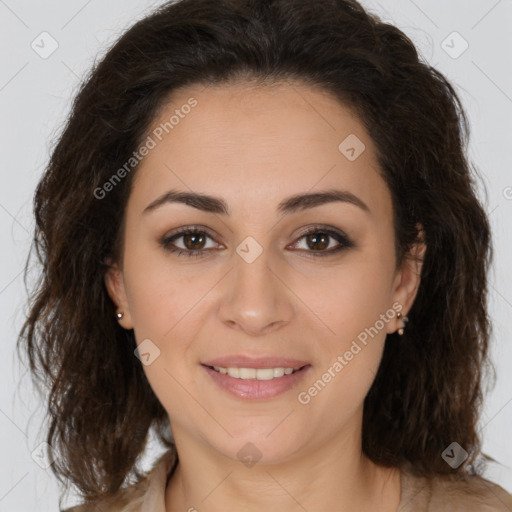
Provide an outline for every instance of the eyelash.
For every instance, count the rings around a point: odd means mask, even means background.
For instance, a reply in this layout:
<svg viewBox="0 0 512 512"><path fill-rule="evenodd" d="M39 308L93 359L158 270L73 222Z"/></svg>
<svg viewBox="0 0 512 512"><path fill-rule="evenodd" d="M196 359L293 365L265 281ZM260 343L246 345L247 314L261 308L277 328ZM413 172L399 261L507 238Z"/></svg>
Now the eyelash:
<svg viewBox="0 0 512 512"><path fill-rule="evenodd" d="M307 231L299 236L298 241L311 234L320 233L327 235L340 243L340 245L334 249L324 250L325 251L299 250L306 253L306 257L310 257L314 258L331 256L340 252L348 248L354 247L354 244L344 233L320 226L314 226ZM179 256L185 255L189 257L202 257L212 249L206 249L192 250L176 248L171 245L174 240L189 234L204 234L213 240L207 231L199 229L196 227L185 227L177 232L169 236L164 237L161 242L164 249Z"/></svg>

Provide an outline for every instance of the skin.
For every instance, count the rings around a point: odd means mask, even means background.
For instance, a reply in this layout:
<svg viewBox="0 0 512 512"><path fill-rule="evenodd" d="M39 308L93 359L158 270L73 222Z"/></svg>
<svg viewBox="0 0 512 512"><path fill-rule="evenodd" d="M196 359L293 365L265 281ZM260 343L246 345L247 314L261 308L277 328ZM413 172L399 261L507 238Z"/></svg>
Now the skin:
<svg viewBox="0 0 512 512"><path fill-rule="evenodd" d="M197 85L176 91L151 128L165 121L192 96L199 102L139 164L127 206L122 261L114 264L104 278L111 298L124 315L119 322L125 329L134 329L137 344L148 338L160 349L160 355L144 369L153 390L167 412L181 462L165 488L166 511L277 510L397 511L400 498L400 471L375 465L361 451L363 401L376 375L387 335L403 325L395 315L306 406L298 402L297 393L308 390L359 335L397 302L405 315L411 308L419 286L421 262L407 258L401 268L396 268L391 195L379 172L375 146L360 121L350 110L326 93L298 83L282 83L270 87L241 82L207 87ZM253 401L232 397L215 385L199 363L212 358L231 354L285 356L311 362L310 374L295 388L268 400ZM349 202L331 202L285 216L276 213L278 203L291 195L330 189L348 190L367 204L369 213ZM226 200L231 216L203 212L184 204L168 203L144 215L143 209L169 189L206 193ZM189 224L210 228L205 242L173 240L179 248L200 248L206 255L198 258L171 254L160 243L164 237ZM330 256L307 257L340 245L333 237L319 249L302 234L315 223L343 231L355 245ZM240 257L235 249L248 235L254 238L264 251L250 264ZM365 150L352 162L337 147L351 133L365 143ZM241 462L236 453L249 441L261 451L261 459L250 468ZM416 245L411 255L423 257L425 245Z"/></svg>

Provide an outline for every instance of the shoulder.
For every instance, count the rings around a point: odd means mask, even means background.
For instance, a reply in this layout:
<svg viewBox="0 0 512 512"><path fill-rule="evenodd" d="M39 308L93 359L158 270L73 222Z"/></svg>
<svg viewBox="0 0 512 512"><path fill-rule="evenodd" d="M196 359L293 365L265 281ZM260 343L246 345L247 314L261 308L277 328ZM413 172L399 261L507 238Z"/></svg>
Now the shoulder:
<svg viewBox="0 0 512 512"><path fill-rule="evenodd" d="M431 478L413 476L405 471L402 477L403 493L403 500L398 512L473 512L512 512L512 495L500 486L480 476L455 474L449 475L441 475Z"/></svg>
<svg viewBox="0 0 512 512"><path fill-rule="evenodd" d="M512 511L512 495L500 486L480 476L474 475L461 478L453 478L453 474L450 478L443 478L439 477L433 480L432 504L434 510L450 503L450 510L455 511L472 511L472 510L484 512L508 512Z"/></svg>
<svg viewBox="0 0 512 512"><path fill-rule="evenodd" d="M90 503L83 503L60 511L63 512L97 512L100 510L103 512L141 512L147 510L161 510L165 509L164 501L165 489L167 480L177 461L175 450L170 450L161 455L145 477L135 483L123 488L113 497Z"/></svg>

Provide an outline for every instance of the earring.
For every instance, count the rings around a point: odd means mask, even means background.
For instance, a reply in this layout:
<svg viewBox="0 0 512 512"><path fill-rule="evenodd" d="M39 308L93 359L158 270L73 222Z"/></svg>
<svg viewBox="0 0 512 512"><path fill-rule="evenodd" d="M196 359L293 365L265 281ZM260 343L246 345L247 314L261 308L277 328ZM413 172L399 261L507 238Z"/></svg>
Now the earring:
<svg viewBox="0 0 512 512"><path fill-rule="evenodd" d="M398 319L402 318L402 325L398 330L398 334L403 336L406 325L404 324L409 320L407 316L403 316L401 312L398 312L397 317Z"/></svg>
<svg viewBox="0 0 512 512"><path fill-rule="evenodd" d="M124 315L125 314L121 312L117 312L117 314L116 315L118 319L121 319Z"/></svg>

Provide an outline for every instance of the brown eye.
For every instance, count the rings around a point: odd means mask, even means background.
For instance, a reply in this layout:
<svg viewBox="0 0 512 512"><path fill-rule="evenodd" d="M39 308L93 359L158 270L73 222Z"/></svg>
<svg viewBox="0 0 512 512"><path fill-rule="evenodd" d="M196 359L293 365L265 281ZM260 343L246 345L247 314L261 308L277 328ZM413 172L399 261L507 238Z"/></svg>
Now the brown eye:
<svg viewBox="0 0 512 512"><path fill-rule="evenodd" d="M298 241L294 243L294 247L309 256L316 257L329 256L339 252L348 248L354 247L354 243L350 240L348 236L341 232L321 227L314 227L299 237ZM299 241L304 239L304 242L301 248ZM337 246L335 242L338 242Z"/></svg>
<svg viewBox="0 0 512 512"><path fill-rule="evenodd" d="M165 237L161 242L161 245L168 251L179 255L196 256L206 256L212 247L206 247L207 239L214 239L204 231L196 229L182 229L181 231L170 236ZM181 238L181 245L177 243Z"/></svg>
<svg viewBox="0 0 512 512"><path fill-rule="evenodd" d="M306 236L306 242L310 248L315 249L326 249L329 245L329 241L330 235L320 232L315 232L317 233L310 234Z"/></svg>
<svg viewBox="0 0 512 512"><path fill-rule="evenodd" d="M182 235L184 244L186 248L190 250L203 249L205 244L206 238L203 233L199 233L194 232Z"/></svg>
<svg viewBox="0 0 512 512"><path fill-rule="evenodd" d="M298 240L304 239L305 243L305 248L298 247L299 241L295 242L292 247L309 256L316 257L333 255L343 250L354 246L353 242L343 233L330 229L315 227L302 235ZM205 231L194 228L184 228L179 232L162 239L160 243L167 251L181 255L193 256L198 257L207 256L216 245L207 247L208 239L214 241L212 237ZM181 246L177 243L181 239Z"/></svg>

